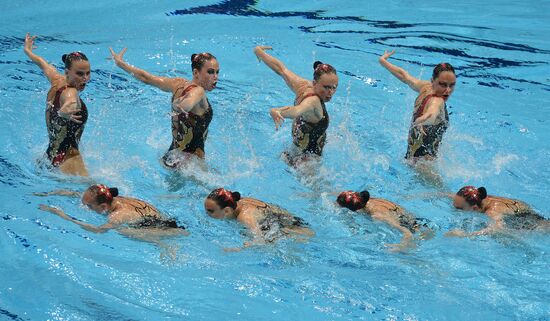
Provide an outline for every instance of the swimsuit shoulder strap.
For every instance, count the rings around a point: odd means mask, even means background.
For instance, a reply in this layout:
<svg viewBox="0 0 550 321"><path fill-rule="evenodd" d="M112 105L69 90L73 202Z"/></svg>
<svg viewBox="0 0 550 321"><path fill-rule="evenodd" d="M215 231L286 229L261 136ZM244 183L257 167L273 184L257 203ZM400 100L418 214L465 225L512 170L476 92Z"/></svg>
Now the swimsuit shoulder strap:
<svg viewBox="0 0 550 321"><path fill-rule="evenodd" d="M176 99L177 98L184 96L191 90L196 87L198 87L198 85L194 84L190 84L192 85L178 87L174 93L173 98L172 96L172 101ZM179 95L177 95L180 90L182 90L181 94Z"/></svg>
<svg viewBox="0 0 550 321"><path fill-rule="evenodd" d="M414 119L415 119L421 116L424 112L424 110L427 104L432 97L436 97L436 95L434 94L428 94L430 95L426 95L422 100L420 105L414 114Z"/></svg>
<svg viewBox="0 0 550 321"><path fill-rule="evenodd" d="M62 85L64 86L60 86L55 92L55 94L53 98L53 102L52 103L54 107L60 108L60 98L63 91L69 87L68 85Z"/></svg>
<svg viewBox="0 0 550 321"><path fill-rule="evenodd" d="M297 101L296 105L300 104L302 102L306 99L310 97L316 96L320 98L317 94L313 93L309 93L304 96L298 101Z"/></svg>

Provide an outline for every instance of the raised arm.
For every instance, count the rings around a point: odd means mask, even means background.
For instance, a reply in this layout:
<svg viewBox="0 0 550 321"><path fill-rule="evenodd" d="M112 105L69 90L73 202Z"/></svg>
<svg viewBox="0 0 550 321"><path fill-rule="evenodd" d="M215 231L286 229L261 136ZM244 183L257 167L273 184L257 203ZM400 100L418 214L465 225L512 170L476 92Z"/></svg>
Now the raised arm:
<svg viewBox="0 0 550 321"><path fill-rule="evenodd" d="M302 101L299 105L293 106L288 106L277 108L273 108L270 110L270 114L274 121L277 129L281 126L285 118L293 119L298 117L307 113L313 113L320 118L322 115L317 112L318 98L314 97L308 97Z"/></svg>
<svg viewBox="0 0 550 321"><path fill-rule="evenodd" d="M25 37L24 50L25 54L42 70L50 82L52 83L64 77L57 70L56 68L48 63L41 57L32 52L34 48L35 50L34 42L37 36L32 36L28 32Z"/></svg>
<svg viewBox="0 0 550 321"><path fill-rule="evenodd" d="M281 61L266 53L265 50L272 50L272 47L268 46L257 46L254 48L254 52L259 60L264 62L268 67L283 78L288 86L293 92L297 94L300 88L309 82L307 80L297 75L288 69Z"/></svg>
<svg viewBox="0 0 550 321"><path fill-rule="evenodd" d="M118 225L111 221L105 224L98 226L78 221L79 220L74 219L66 214L61 210L53 207L41 204L38 209L45 211L55 214L64 219L74 223L80 226L84 229L91 232L96 233L104 233L111 229L115 229Z"/></svg>
<svg viewBox="0 0 550 321"><path fill-rule="evenodd" d="M138 68L129 64L124 61L123 56L128 48L125 48L118 54L114 52L112 48L109 48L112 58L115 62L117 66L133 76L140 81L146 84L154 86L165 92L173 92L176 88L179 82L183 80L182 78L176 78L162 77L154 75L144 70Z"/></svg>
<svg viewBox="0 0 550 321"><path fill-rule="evenodd" d="M402 68L394 65L386 60L395 53L395 50L390 52L385 51L383 55L379 59L380 64L389 71L397 78L401 81L406 84L412 89L418 92L425 86L431 83L427 81L420 80L412 76L406 71Z"/></svg>

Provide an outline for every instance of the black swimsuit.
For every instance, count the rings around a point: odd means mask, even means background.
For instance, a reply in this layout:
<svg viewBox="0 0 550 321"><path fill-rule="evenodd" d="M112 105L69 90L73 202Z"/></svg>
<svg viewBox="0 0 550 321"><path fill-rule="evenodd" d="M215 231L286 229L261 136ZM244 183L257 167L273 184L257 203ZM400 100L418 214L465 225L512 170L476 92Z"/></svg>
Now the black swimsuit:
<svg viewBox="0 0 550 321"><path fill-rule="evenodd" d="M503 216L503 220L506 227L510 229L521 230L533 230L540 226L540 223L546 220L544 217L532 211L523 211L517 213Z"/></svg>
<svg viewBox="0 0 550 321"><path fill-rule="evenodd" d="M321 155L326 141L326 131L329 125L329 116L324 103L319 96L323 111L323 117L319 122L313 123L305 121L302 116L299 117L294 120L292 130L294 145L300 149L302 153L309 154ZM311 93L303 97L301 101L309 97L318 95ZM296 105L300 103L297 100Z"/></svg>
<svg viewBox="0 0 550 321"><path fill-rule="evenodd" d="M407 155L404 157L408 159L427 156L436 157L438 152L439 146L442 140L444 134L448 127L449 119L447 108L445 103L444 110L445 114L444 121L436 125L423 125L422 127L425 134L421 131L419 127L411 126L409 133ZM427 104L430 98L435 97L436 96L432 94L425 97L420 101L417 101L415 111L413 117L413 122L422 115Z"/></svg>
<svg viewBox="0 0 550 321"><path fill-rule="evenodd" d="M182 112L172 117L172 133L173 139L168 152L163 158L165 165L169 167L173 167L177 166L177 162L170 161L171 151L176 150L181 152L193 154L198 150L204 152L204 146L208 131L208 127L213 117L213 111L207 98L208 109L204 114L200 116L190 112ZM172 98L172 102L177 98L185 96L189 91L198 85L188 85L190 86L178 88L175 92ZM180 95L178 94L179 89L183 89Z"/></svg>
<svg viewBox="0 0 550 321"><path fill-rule="evenodd" d="M60 165L67 159L77 154L79 142L88 118L88 113L86 105L80 98L81 110L74 115L81 116L80 124L66 119L59 116L58 113L61 107L60 103L60 99L62 92L69 87L65 85L57 90L53 99L47 102L47 106L45 116L49 139L49 145L46 154L52 165L56 167Z"/></svg>
<svg viewBox="0 0 550 321"><path fill-rule="evenodd" d="M133 200L139 203L141 205L132 204L135 211L141 215L142 219L139 221L128 224L128 227L133 228L178 228L185 229L185 227L179 225L174 219L155 216L149 214L153 211L157 212L152 206L145 202L129 198L125 198L128 202Z"/></svg>
<svg viewBox="0 0 550 321"><path fill-rule="evenodd" d="M259 207L262 213L262 217L258 221L263 238L268 242L272 242L281 237L287 236L288 232L285 232L285 229L296 227L305 227L309 225L301 218L293 216L287 211L275 205L264 203L264 207Z"/></svg>
<svg viewBox="0 0 550 321"><path fill-rule="evenodd" d="M506 227L510 229L521 230L531 230L535 229L539 226L541 222L546 220L545 218L532 210L525 205L520 202L512 199L512 203L508 202L504 202L504 205L511 210L514 214L508 214L503 216L503 220Z"/></svg>

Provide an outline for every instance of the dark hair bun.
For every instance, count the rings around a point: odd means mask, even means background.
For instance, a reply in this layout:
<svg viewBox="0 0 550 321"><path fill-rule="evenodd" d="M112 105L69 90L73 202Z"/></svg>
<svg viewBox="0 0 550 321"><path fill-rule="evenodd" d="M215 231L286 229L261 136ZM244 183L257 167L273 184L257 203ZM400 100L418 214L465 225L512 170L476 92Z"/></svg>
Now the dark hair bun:
<svg viewBox="0 0 550 321"><path fill-rule="evenodd" d="M67 54L63 54L62 57L62 62L65 63L66 62Z"/></svg>
<svg viewBox="0 0 550 321"><path fill-rule="evenodd" d="M479 187L478 190L480 198L480 200L482 200L486 198L487 196L487 191L485 187Z"/></svg>
<svg viewBox="0 0 550 321"><path fill-rule="evenodd" d="M319 65L324 64L320 61L315 61L313 65L313 69L315 70Z"/></svg>
<svg viewBox="0 0 550 321"><path fill-rule="evenodd" d="M117 197L119 194L118 188L109 188L109 192L111 193L112 197Z"/></svg>
<svg viewBox="0 0 550 321"><path fill-rule="evenodd" d="M364 202L366 203L368 202L370 198L370 194L369 192L365 190L365 191L360 192L359 194Z"/></svg>
<svg viewBox="0 0 550 321"><path fill-rule="evenodd" d="M192 54L191 57L192 62L193 61L197 55L198 54Z"/></svg>
<svg viewBox="0 0 550 321"><path fill-rule="evenodd" d="M234 201L237 202L241 199L241 196L239 192L232 192L231 194Z"/></svg>

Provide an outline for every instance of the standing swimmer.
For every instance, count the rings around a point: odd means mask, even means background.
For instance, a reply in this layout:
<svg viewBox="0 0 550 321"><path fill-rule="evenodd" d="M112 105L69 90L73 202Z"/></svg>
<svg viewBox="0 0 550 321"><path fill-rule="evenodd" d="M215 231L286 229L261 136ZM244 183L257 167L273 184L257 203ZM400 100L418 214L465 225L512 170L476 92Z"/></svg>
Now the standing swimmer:
<svg viewBox="0 0 550 321"><path fill-rule="evenodd" d="M46 156L53 167L57 168L63 173L71 175L89 176L79 149L79 144L88 116L88 111L86 105L79 96L79 92L83 91L90 79L90 66L87 56L80 52L74 52L62 55L62 60L65 66L65 75L60 74L55 67L49 64L41 57L33 53L35 37L27 33L25 39L24 52L35 64L39 66L48 79L51 85L47 95L45 117L49 140Z"/></svg>
<svg viewBox="0 0 550 321"><path fill-rule="evenodd" d="M154 86L163 91L172 93L172 117L171 121L172 133L172 142L168 151L163 158L164 165L170 168L176 168L184 164L191 154L201 159L205 157L204 147L208 132L208 127L213 117L213 111L206 95L206 91L211 91L216 88L219 72L219 65L216 57L209 53L192 54L191 59L191 65L193 76L191 81L181 78L173 78L156 76L125 62L123 58L126 48L117 54L110 48L111 55L117 66L129 73L143 83Z"/></svg>
<svg viewBox="0 0 550 321"><path fill-rule="evenodd" d="M266 65L283 78L288 86L295 94L294 106L289 106L271 109L270 114L278 130L285 118L295 119L292 126L293 143L296 147L296 151L292 153L284 153L288 163L292 165L312 157L320 157L326 141L326 133L329 123L329 116L324 103L331 100L338 87L338 78L335 68L330 65L318 61L313 64L314 72L313 81L303 79L291 71L279 60L266 53L265 50L273 48L268 46L256 46L254 51L259 60L263 61Z"/></svg>
<svg viewBox="0 0 550 321"><path fill-rule="evenodd" d="M454 69L449 63L441 63L436 66L433 71L431 81L420 80L412 76L403 69L394 65L386 60L395 53L395 51L385 52L379 59L380 64L389 71L397 78L414 90L419 93L414 105L412 121L409 133L407 152L405 158L414 161L419 159L432 160L436 158L444 134L448 127L449 119L446 102L453 92L456 84L456 77Z"/></svg>

